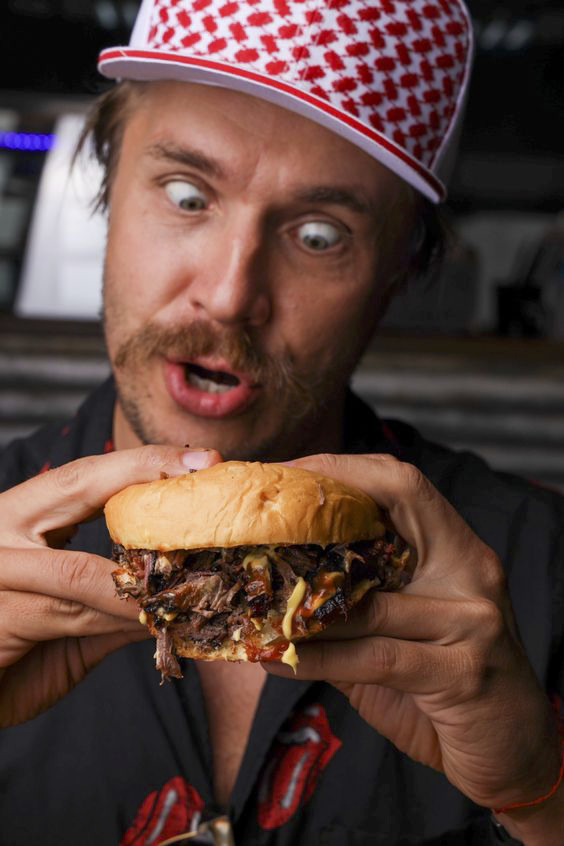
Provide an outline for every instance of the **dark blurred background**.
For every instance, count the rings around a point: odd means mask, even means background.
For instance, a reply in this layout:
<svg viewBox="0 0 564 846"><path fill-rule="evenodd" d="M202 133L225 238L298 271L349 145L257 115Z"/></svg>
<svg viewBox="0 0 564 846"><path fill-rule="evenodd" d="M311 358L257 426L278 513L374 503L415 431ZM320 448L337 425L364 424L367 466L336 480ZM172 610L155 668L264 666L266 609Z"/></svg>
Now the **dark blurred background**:
<svg viewBox="0 0 564 846"><path fill-rule="evenodd" d="M355 378L356 388L385 415L407 418L433 438L482 453L494 465L564 489L564 49L564 4L559 0L467 0L475 25L477 51L465 127L446 212L454 235L441 276L431 285L411 287L393 306ZM70 414L86 390L108 372L98 322L104 220L90 215L88 204L99 174L86 160L70 180L67 166L88 104L106 85L96 72L96 57L103 47L127 42L138 7L136 0L1 0L0 29L0 445L43 420Z"/></svg>

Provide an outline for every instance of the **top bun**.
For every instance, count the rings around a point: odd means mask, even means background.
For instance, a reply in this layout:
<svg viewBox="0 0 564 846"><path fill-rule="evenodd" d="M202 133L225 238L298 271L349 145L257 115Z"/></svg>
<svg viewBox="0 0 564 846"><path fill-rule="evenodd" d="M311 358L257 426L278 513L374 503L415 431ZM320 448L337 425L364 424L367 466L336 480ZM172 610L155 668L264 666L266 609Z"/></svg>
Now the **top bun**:
<svg viewBox="0 0 564 846"><path fill-rule="evenodd" d="M255 462L228 461L187 475L127 487L109 500L105 508L106 521L113 541L129 549L167 550L273 544L315 544L323 546L333 543L346 543L379 537L384 533L383 513L370 497L337 481L300 468Z"/></svg>

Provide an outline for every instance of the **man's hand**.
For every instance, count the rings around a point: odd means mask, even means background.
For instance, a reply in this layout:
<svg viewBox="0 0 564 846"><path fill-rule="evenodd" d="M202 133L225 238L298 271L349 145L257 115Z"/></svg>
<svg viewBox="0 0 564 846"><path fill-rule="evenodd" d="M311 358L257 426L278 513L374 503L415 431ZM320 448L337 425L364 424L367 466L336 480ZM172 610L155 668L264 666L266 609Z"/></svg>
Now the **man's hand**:
<svg viewBox="0 0 564 846"><path fill-rule="evenodd" d="M216 463L221 458L215 451L192 451L168 447L146 447L81 459L24 482L0 495L0 727L15 725L33 717L60 699L104 656L121 646L147 637L147 630L139 624L136 603L117 599L111 575L116 566L106 559L87 553L60 549L78 523L96 515L110 497L127 485L155 480L162 474L178 475Z"/></svg>
<svg viewBox="0 0 564 846"><path fill-rule="evenodd" d="M345 623L333 624L313 641L298 645L299 663L297 678L328 680L343 692L364 719L411 758L444 772L448 779L474 802L490 808L531 800L546 793L557 780L560 766L560 748L554 715L526 657L516 629L501 563L491 549L484 544L417 468L387 456L315 456L292 463L362 489L387 510L396 529L417 551L418 561L412 583L399 593L371 592ZM529 839L526 843L564 844L564 828L549 828L547 838ZM264 664L266 671L291 677L290 669L281 664ZM514 817L526 823L525 809ZM563 838L551 839L551 833L559 831Z"/></svg>

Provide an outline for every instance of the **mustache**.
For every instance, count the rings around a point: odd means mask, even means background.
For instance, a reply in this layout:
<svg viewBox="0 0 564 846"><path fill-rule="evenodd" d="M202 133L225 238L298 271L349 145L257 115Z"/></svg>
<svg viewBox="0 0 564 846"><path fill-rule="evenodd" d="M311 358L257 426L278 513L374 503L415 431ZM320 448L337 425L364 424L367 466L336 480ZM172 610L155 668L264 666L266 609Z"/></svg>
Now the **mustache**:
<svg viewBox="0 0 564 846"><path fill-rule="evenodd" d="M313 385L307 383L299 376L289 352L276 357L266 353L249 331L240 328L218 330L206 321L196 320L186 324L175 326L166 326L150 323L139 330L122 343L118 349L113 363L117 370L125 370L142 366L149 359L158 356L166 356L188 361L212 355L225 360L233 370L243 371L254 383L277 392L281 392L292 398L295 411L300 408L300 416L309 412L313 403Z"/></svg>

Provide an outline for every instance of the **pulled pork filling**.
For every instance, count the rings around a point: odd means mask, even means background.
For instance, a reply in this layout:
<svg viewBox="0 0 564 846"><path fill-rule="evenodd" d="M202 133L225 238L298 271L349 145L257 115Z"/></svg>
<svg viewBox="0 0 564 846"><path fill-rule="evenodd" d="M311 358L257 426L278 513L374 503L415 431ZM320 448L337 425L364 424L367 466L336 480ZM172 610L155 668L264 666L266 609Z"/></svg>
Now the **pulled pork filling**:
<svg viewBox="0 0 564 846"><path fill-rule="evenodd" d="M409 582L413 568L406 543L395 532L387 531L383 537L375 540L321 547L313 545L253 546L183 550L164 552L114 547L114 559L120 567L113 574L118 594L135 598L141 607L141 618L157 631L157 667L165 677L180 676L180 669L175 657L172 636L200 644L209 650L218 649L227 639L247 641L245 635L261 629L268 619L283 643L287 646L289 625L292 638L319 631L339 616L346 616L348 610L368 589L395 590ZM299 581L300 600L283 633L282 622ZM249 660L265 660L265 654L248 654Z"/></svg>

